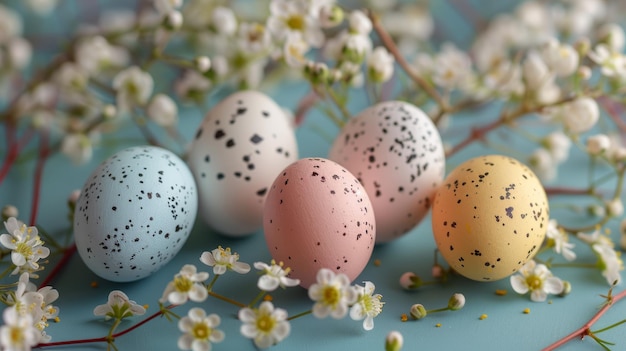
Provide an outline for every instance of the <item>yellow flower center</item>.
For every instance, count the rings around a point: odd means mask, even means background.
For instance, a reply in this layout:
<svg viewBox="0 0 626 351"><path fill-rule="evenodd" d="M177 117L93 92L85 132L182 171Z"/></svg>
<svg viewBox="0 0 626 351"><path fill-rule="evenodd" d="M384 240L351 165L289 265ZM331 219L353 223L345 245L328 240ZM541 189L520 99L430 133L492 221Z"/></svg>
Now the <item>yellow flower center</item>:
<svg viewBox="0 0 626 351"><path fill-rule="evenodd" d="M324 288L323 297L323 302L328 305L333 306L337 305L339 302L340 298L340 294L339 290L335 287L331 286L328 286Z"/></svg>
<svg viewBox="0 0 626 351"><path fill-rule="evenodd" d="M530 290L536 290L541 289L543 282L541 278L536 275L531 275L526 278L526 282Z"/></svg>
<svg viewBox="0 0 626 351"><path fill-rule="evenodd" d="M26 243L24 242L20 242L18 243L17 243L15 251L17 252L26 258L28 258L32 256L33 254L32 247Z"/></svg>
<svg viewBox="0 0 626 351"><path fill-rule="evenodd" d="M292 15L286 20L286 24L289 29L296 31L303 31L305 27L305 23L304 18L300 15Z"/></svg>
<svg viewBox="0 0 626 351"><path fill-rule="evenodd" d="M204 323L197 323L193 326L192 333L195 339L198 339L203 340L208 339L212 331L210 327L209 327Z"/></svg>
<svg viewBox="0 0 626 351"><path fill-rule="evenodd" d="M189 279L183 276L179 276L174 278L174 283L176 290L182 292L186 292L190 291L193 285L193 282Z"/></svg>
<svg viewBox="0 0 626 351"><path fill-rule="evenodd" d="M24 335L21 328L19 327L11 327L10 332L10 339L12 344L22 344L22 343L24 339Z"/></svg>
<svg viewBox="0 0 626 351"><path fill-rule="evenodd" d="M256 323L257 329L265 333L270 333L274 328L275 324L275 320L269 315L262 315L257 319Z"/></svg>

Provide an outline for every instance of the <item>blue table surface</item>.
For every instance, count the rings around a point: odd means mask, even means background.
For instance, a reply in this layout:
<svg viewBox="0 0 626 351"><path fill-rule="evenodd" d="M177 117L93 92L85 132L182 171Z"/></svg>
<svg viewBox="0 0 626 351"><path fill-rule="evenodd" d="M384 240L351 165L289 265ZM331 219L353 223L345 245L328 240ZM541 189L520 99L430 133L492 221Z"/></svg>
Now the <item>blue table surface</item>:
<svg viewBox="0 0 626 351"><path fill-rule="evenodd" d="M603 300L599 295L607 292L609 286L597 270L564 268L554 271L559 277L572 282L573 290L566 298L550 297L550 302L536 303L511 291L508 279L488 283L472 281L459 276L442 285L427 286L417 291L407 292L400 287L398 279L404 271L413 271L426 278L430 275L435 245L428 217L409 234L388 244L376 246L369 264L355 282L370 280L376 284L376 291L383 295L384 310L375 320L374 331L363 331L360 321L327 319L319 320L310 315L292 321L292 331L288 338L272 349L279 350L342 350L349 348L364 350L382 350L388 331L397 330L404 334L406 350L427 349L535 350L546 346L582 325L596 312ZM113 283L94 276L76 254L52 284L61 295L56 303L61 309L61 323L52 323L47 330L54 341L105 336L109 325L91 313L95 306L106 302L109 291L119 288L140 304L149 304L148 314L158 311L157 303L166 285L185 263L192 263L210 270L198 261L201 253L221 245L239 253L242 261L250 263L271 260L261 231L244 239L227 238L212 231L198 219L188 241L173 260L152 276L133 283ZM68 227L67 209L61 205L72 190L80 188L96 163L126 144L99 149L91 164L73 167L62 155L55 155L48 161L42 187L39 224L56 234ZM157 350L177 349L176 341L180 335L176 325L162 318L158 318L115 341L120 350L152 349ZM224 343L214 345L216 350L254 350L253 344L239 333L240 322L236 318L237 308L216 299L210 298L202 304L189 303L174 310L183 316L189 308L199 305L210 313L219 313L226 336ZM321 113L313 112L297 131L301 157L326 155L330 144L317 130L322 127L330 136L338 131ZM23 208L22 216L27 216L29 200L32 193L32 165L25 164L17 167L0 187L1 204L12 203ZM256 273L252 272L247 275L227 274L218 280L215 291L241 301L249 301L256 296ZM464 293L468 302L462 311L431 315L420 321L401 322L400 317L415 303L423 303L428 309L445 306L449 297L456 292ZM303 288L299 287L273 293L275 304L293 314L310 309L312 304ZM581 184L585 172L576 171L586 167L585 159L573 157L560 171L560 184ZM302 85L291 89L269 92L280 104L290 107L307 91ZM562 205L572 203L572 198L552 198L553 213L568 221L583 223L589 218L557 209ZM181 118L182 129L189 139L202 118L200 111L194 110ZM622 319L626 312L626 303L619 303L600 320L596 327L606 326ZM468 157L490 151L479 146L474 146L448 160L448 170ZM626 333L619 327L602 334L605 339L618 343L617 350L626 347ZM601 349L591 339L571 341L562 350ZM443 137L453 139L463 136L467 131L467 125L452 125ZM577 251L582 262L595 262L594 255L580 244ZM69 350L99 350L105 348L104 343L65 347ZM471 124L480 124L485 118L479 116L469 120ZM494 294L497 289L509 290L505 297ZM140 319L124 321L121 328L128 327ZM609 224L617 233L617 221ZM531 309L529 314L522 313L525 308ZM380 265L374 265L373 260L380 260ZM484 313L488 318L478 319Z"/></svg>
<svg viewBox="0 0 626 351"><path fill-rule="evenodd" d="M310 315L292 321L291 335L272 350L340 350L351 349L365 351L383 350L384 340L389 331L396 330L404 334L405 350L537 350L548 345L581 326L598 310L609 287L597 270L564 268L553 271L556 275L572 283L574 289L566 298L550 297L548 302L536 303L513 292L507 279L488 283L472 281L459 276L442 285L432 285L413 292L404 291L397 281L404 271L413 271L426 279L430 275L435 245L428 216L409 234L388 244L376 246L369 264L355 282L366 280L374 282L385 303L383 312L376 318L374 331L364 331L360 321L327 319L319 320ZM59 291L60 323L51 323L47 330L55 341L106 336L109 324L92 314L94 306L105 303L110 290L120 289L139 304L149 304L147 315L158 311L158 301L166 285L184 264L191 263L210 272L199 260L201 253L221 245L239 253L242 261L249 263L271 260L261 231L242 240L225 237L212 231L198 219L189 239L178 255L158 272L147 278L133 283L112 283L97 277L83 263L78 255L74 255L52 284ZM38 223L52 233L57 234L71 227L64 204L70 192L81 187L98 162L130 143L121 142L97 149L92 163L74 167L63 155L54 155L47 161L42 187ZM176 350L180 333L176 325L163 318L158 318L115 341L120 350ZM190 307L199 306L222 317L221 329L226 333L226 341L214 345L214 350L255 350L254 344L239 333L240 322L236 319L237 307L209 297L203 304L188 303L173 310L183 316ZM327 139L337 133L337 129L319 112L313 111L296 131L301 157L326 156L331 142ZM27 220L32 193L32 162L16 166L0 187L0 206L11 203L21 208L21 217ZM229 273L218 280L214 290L240 301L249 301L257 295L255 270L247 275ZM400 317L415 303L422 303L428 308L444 307L451 295L457 292L465 294L467 302L462 311L434 314L420 321L401 322ZM310 309L312 304L303 288L299 287L273 293L274 303L293 314ZM574 155L559 171L559 178L552 184L586 186L587 159ZM587 224L593 219L561 209L567 205L582 203L580 198L558 197L550 200L553 214L559 219L574 224ZM452 125L443 135L446 141L458 140L466 134L469 126L485 123L496 114L491 111L483 111L464 122ZM278 103L292 109L309 88L301 84L267 91ZM181 116L180 127L185 138L190 141L203 116L202 109L191 108ZM626 317L626 302L619 302L596 324L597 329L616 322ZM494 151L476 144L447 161L448 171L469 157ZM616 349L626 349L626 328L622 326L601 334L604 339L617 343ZM562 350L601 350L600 346L588 339L575 340L565 345ZM105 350L107 345L100 343L55 348L61 350ZM595 262L594 254L580 243L576 249L580 262ZM142 142L137 129L129 128L135 144ZM608 225L617 241L618 222L614 220ZM140 317L122 323L120 330L137 323ZM350 107L354 113L366 105L362 102ZM494 294L497 289L509 290L505 297ZM51 267L60 258L55 255L47 266ZM488 316L484 321L478 318L484 314ZM6 157L0 149L0 160ZM380 265L374 265L373 260L380 260ZM531 313L522 313L527 307ZM511 140L499 140L508 144Z"/></svg>

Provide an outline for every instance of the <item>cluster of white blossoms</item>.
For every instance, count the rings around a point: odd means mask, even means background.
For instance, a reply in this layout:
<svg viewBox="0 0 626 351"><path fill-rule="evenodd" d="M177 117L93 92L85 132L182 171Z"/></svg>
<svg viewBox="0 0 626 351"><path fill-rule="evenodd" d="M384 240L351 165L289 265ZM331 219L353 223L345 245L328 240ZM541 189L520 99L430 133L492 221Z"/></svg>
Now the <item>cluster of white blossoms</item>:
<svg viewBox="0 0 626 351"><path fill-rule="evenodd" d="M335 274L332 270L322 268L317 275L317 282L309 287L308 293L314 304L311 311L316 318L323 318L330 316L338 320L349 314L353 320L363 320L363 328L370 331L374 326L374 318L380 314L383 308L382 295L374 293L375 285L367 280L363 286L351 284L345 273ZM294 287L300 284L299 280L288 277L290 269L284 267L282 262L278 263L273 261L269 264L255 261L254 266L261 274L257 282L261 294L249 305L241 308L238 313L238 318L242 322L240 333L245 337L251 339L257 348L266 348L281 342L289 335L291 330L290 319L286 310L275 306L271 301L265 300L256 307L256 303L265 294L280 288ZM250 270L250 265L239 261L239 255L226 248L219 247L211 251L204 251L199 261L213 268L215 276L210 284L204 284L210 274L206 272L198 272L195 265L186 264L167 286L159 302L180 305L189 301L204 302L212 292L212 287L218 277L230 271L246 275ZM197 350L195 345L202 345L203 349L224 339L224 333L216 328L220 323L220 316L213 314L209 315L201 308L195 307L190 310L188 316L179 320L179 328L184 333L179 340L178 347L184 350L191 349ZM121 302L129 305L123 310L131 315L143 314L139 306L126 299ZM96 308L100 315L109 316L115 310L103 305ZM108 305L112 305L110 296Z"/></svg>

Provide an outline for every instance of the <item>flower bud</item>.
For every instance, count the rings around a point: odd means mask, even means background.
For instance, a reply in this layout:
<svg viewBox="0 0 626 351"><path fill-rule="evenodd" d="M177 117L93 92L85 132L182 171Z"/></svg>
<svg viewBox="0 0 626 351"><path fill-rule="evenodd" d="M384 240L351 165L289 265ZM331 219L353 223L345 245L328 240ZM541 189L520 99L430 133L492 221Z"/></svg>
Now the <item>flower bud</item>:
<svg viewBox="0 0 626 351"><path fill-rule="evenodd" d="M563 290L557 295L560 297L564 297L568 295L571 291L572 287L570 282L568 281L563 280L562 282L563 284Z"/></svg>
<svg viewBox="0 0 626 351"><path fill-rule="evenodd" d="M444 272L443 273L443 268L441 265L437 264L433 265L433 266L431 271L432 277L438 279L442 277Z"/></svg>
<svg viewBox="0 0 626 351"><path fill-rule="evenodd" d="M622 202L620 198L619 197L614 199L613 199L605 203L607 214L611 217L620 217L624 212L624 207Z"/></svg>
<svg viewBox="0 0 626 351"><path fill-rule="evenodd" d="M171 11L165 16L163 24L167 30L177 30L181 28L183 23L183 17L180 11Z"/></svg>
<svg viewBox="0 0 626 351"><path fill-rule="evenodd" d="M456 293L452 295L452 296L449 300L448 305L448 309L454 311L459 310L463 308L465 304L465 298L463 294L459 293Z"/></svg>
<svg viewBox="0 0 626 351"><path fill-rule="evenodd" d="M418 320L423 318L427 316L427 312L425 308L422 304L415 304L411 306L410 310L410 314L412 318Z"/></svg>
<svg viewBox="0 0 626 351"><path fill-rule="evenodd" d="M201 73L206 73L210 68L211 66L211 62L208 56L198 56L194 61L195 65L197 68Z"/></svg>
<svg viewBox="0 0 626 351"><path fill-rule="evenodd" d="M403 346L403 338L401 333L397 331L390 331L386 337L385 342L385 351L400 351Z"/></svg>
<svg viewBox="0 0 626 351"><path fill-rule="evenodd" d="M603 134L595 134L597 135L590 136L587 140L586 147L587 145L587 152L591 155L599 155L604 153L610 148L611 144L611 140L607 135Z"/></svg>
<svg viewBox="0 0 626 351"><path fill-rule="evenodd" d="M308 61L304 68L304 73L305 75L313 85L326 84L329 80L329 70L327 65L322 62L318 62Z"/></svg>
<svg viewBox="0 0 626 351"><path fill-rule="evenodd" d="M339 6L335 4L331 5L330 4L321 7L319 12L320 26L323 28L329 28L334 27L340 24L343 20L345 16L343 9Z"/></svg>
<svg viewBox="0 0 626 351"><path fill-rule="evenodd" d="M416 275L415 273L411 272L404 272L400 278L400 284L404 289L409 290L416 289L422 286L422 282L421 278Z"/></svg>
<svg viewBox="0 0 626 351"><path fill-rule="evenodd" d="M113 119L117 114L117 110L116 106L111 104L106 104L108 105L105 105L102 111L103 117L106 119Z"/></svg>
<svg viewBox="0 0 626 351"><path fill-rule="evenodd" d="M7 219L11 217L17 218L19 214L18 210L15 206L11 205L6 205L2 208L1 212L1 216L3 221L9 220Z"/></svg>

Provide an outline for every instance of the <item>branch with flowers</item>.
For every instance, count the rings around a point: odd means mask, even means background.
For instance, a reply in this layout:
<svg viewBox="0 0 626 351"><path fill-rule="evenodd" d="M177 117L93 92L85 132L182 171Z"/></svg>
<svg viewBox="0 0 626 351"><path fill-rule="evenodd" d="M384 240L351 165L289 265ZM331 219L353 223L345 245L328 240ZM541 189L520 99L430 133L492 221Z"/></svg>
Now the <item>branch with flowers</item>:
<svg viewBox="0 0 626 351"><path fill-rule="evenodd" d="M38 289L33 284L52 255L73 256L75 249L65 236L48 234L38 219L41 188L46 163L53 154L62 153L78 166L91 160L96 149L121 140L117 133L131 126L139 132L142 143L162 146L183 155L188 143L178 125L182 103L198 108L225 90L260 89L295 77L310 87L310 93L303 97L295 121L300 125L311 108L318 109L340 129L355 115L355 101L404 100L426 110L447 144L446 158L453 160L475 143L525 161L543 181L552 202L575 196L585 198L586 208L573 208L573 213L588 212L591 223L575 227L551 217L542 249L509 280L513 290L537 302L545 301L548 295L565 295L576 286L553 275L552 270L568 267L596 269L612 288L621 282L623 264L618 247L626 248L626 225L623 202L626 157L624 113L626 67L625 36L616 16L622 9L617 2L588 1L522 2L509 14L496 15L490 22L478 17L471 4L456 0L452 6L474 27L475 39L463 47L441 39L425 3L370 2L354 10L334 1L272 0L255 15L234 12L236 1L211 4L198 0L138 1L137 11L109 18L102 16L98 24L77 31L48 63L38 67L33 58L39 43L24 36L20 13L0 4L2 63L0 78L7 87L0 116L6 143L1 150L0 187L17 167L34 162L29 222L21 222L17 207L2 203L6 233L0 236L0 258L8 264L1 276L7 283L0 287L6 307L0 332L0 344L8 348L103 342L115 350L115 339L160 316L177 321L182 334L177 345L183 349L204 349L224 339L219 317L195 306L184 318L172 312L181 304L215 298L237 307L242 334L261 349L279 343L290 334L290 320L304 316L343 318L348 313L368 330L384 305L372 282L351 286L347 278L322 269L307 294L315 303L310 311L291 315L264 298L269 291L298 285L281 262L255 262L254 267L263 273L257 283L259 294L244 304L214 291L216 280L228 271L247 274L251 267L238 261L238 255L220 247L203 253L200 261L213 268L213 277L186 264L166 287L158 311L129 328L118 332L122 320L145 314L145 309L119 291L112 291L107 304L96 307L94 314L113 320L108 335L92 339L51 342L44 328L58 317L58 291L47 285L57 271ZM587 162L588 182L571 187L550 185L573 153ZM426 281L410 271L400 277L400 284L409 291L450 281L456 274L435 260L432 281ZM444 309L426 310L422 304L414 304L409 313L415 320L441 310L457 310L464 306L464 296L455 294ZM56 0L25 2L41 14L53 10ZM571 335L590 336L605 348L609 344L588 331L595 319ZM387 340L388 350L399 350L403 338L393 333ZM579 262L579 245L593 253L595 262ZM611 289L601 313L625 296L623 292L613 296ZM474 118L463 136L454 130L455 123ZM619 243L607 230L619 222ZM69 200L71 215L78 194ZM514 138L522 139L521 146L508 141ZM164 89L158 82L174 83Z"/></svg>

